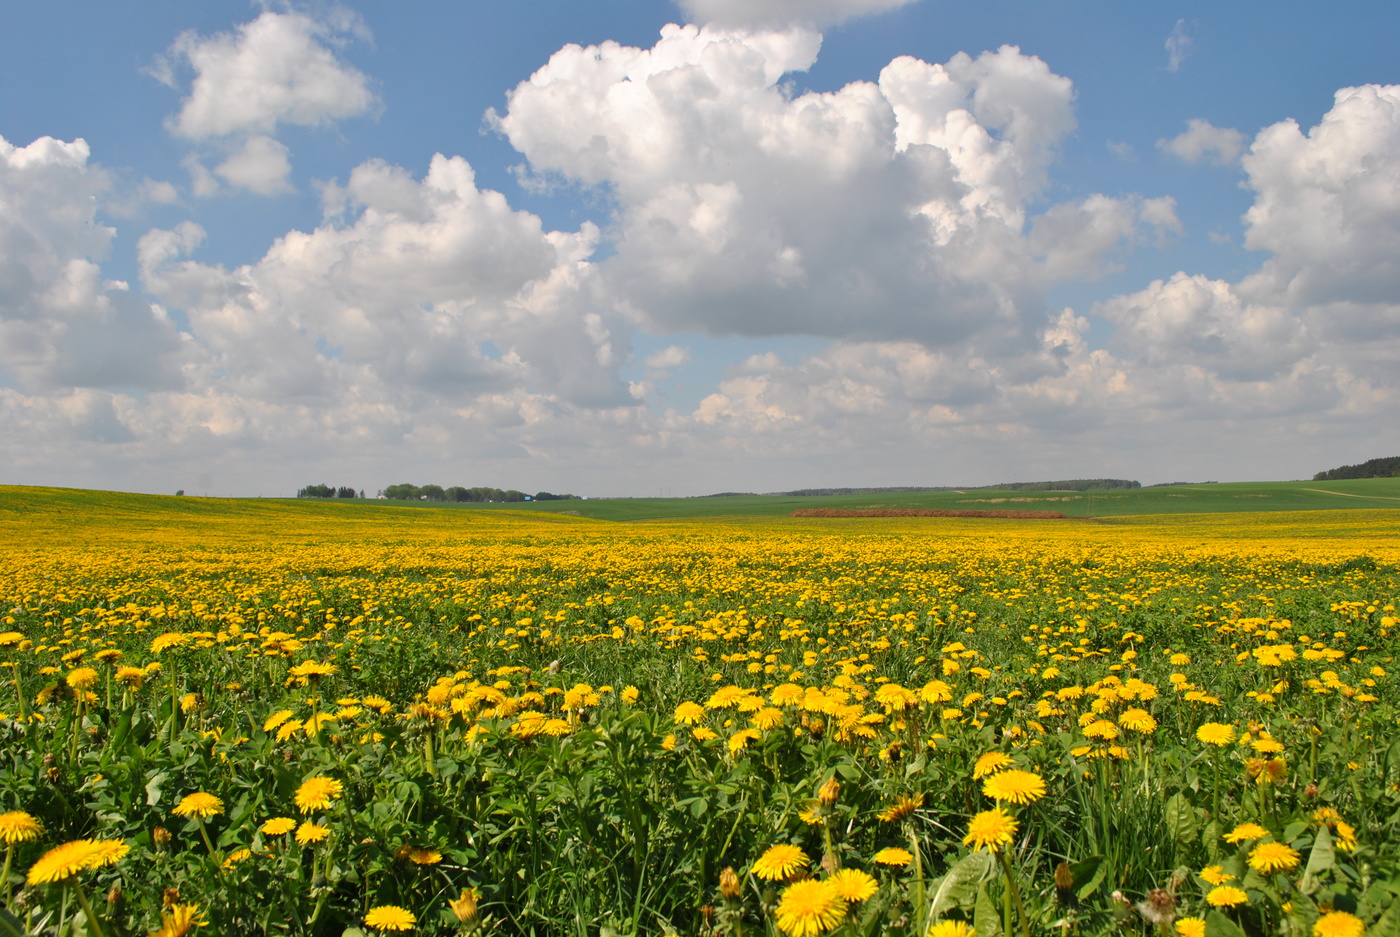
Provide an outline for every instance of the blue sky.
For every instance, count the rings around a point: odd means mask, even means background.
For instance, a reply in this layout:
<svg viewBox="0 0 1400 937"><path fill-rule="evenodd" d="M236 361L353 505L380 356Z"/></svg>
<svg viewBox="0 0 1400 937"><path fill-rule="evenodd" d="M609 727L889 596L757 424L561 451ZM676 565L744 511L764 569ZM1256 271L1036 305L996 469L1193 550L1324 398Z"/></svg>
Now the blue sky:
<svg viewBox="0 0 1400 937"><path fill-rule="evenodd" d="M1389 249L1400 242L1400 68L1392 55L1400 13L1392 4L1161 4L816 0L473 4L58 3L12 10L0 45L0 423L0 481L229 494L283 494L314 480L374 489L402 480L614 495L833 485L958 484L1097 475L1163 480L1286 478L1399 450L1400 284Z"/></svg>

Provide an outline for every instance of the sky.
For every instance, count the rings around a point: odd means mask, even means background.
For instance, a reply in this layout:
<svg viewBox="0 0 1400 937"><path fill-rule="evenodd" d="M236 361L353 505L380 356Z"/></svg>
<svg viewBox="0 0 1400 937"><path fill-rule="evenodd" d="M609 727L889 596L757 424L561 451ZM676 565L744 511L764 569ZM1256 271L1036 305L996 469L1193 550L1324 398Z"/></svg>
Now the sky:
<svg viewBox="0 0 1400 937"><path fill-rule="evenodd" d="M1094 477L1160 482L1293 479L1400 450L1400 5L1380 3L852 0L520 0L514 3L52 0L8 9L0 36L0 483L233 496L285 496L312 482L376 491L394 483L505 487L605 497L829 487L933 486Z"/></svg>

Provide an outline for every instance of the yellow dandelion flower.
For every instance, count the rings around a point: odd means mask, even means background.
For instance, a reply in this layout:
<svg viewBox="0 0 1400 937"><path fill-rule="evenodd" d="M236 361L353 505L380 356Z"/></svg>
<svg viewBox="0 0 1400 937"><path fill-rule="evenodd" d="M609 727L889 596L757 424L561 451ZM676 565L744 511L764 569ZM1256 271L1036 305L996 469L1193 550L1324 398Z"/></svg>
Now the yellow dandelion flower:
<svg viewBox="0 0 1400 937"><path fill-rule="evenodd" d="M773 881L785 880L793 873L806 867L811 860L800 847L788 844L778 844L770 847L754 862L751 871L758 878Z"/></svg>
<svg viewBox="0 0 1400 937"><path fill-rule="evenodd" d="M1349 913L1342 911L1333 911L1321 916L1314 924L1312 930L1314 937L1362 937L1366 929L1361 919Z"/></svg>
<svg viewBox="0 0 1400 937"><path fill-rule="evenodd" d="M0 815L0 841L8 845L31 841L37 838L43 831L42 825L36 818L24 811L10 811Z"/></svg>
<svg viewBox="0 0 1400 937"><path fill-rule="evenodd" d="M1233 726L1214 722L1205 722L1197 729L1196 738L1203 743L1220 747L1230 744L1235 738L1235 730Z"/></svg>
<svg viewBox="0 0 1400 937"><path fill-rule="evenodd" d="M728 749L731 755L736 755L745 749L749 742L761 738L761 734L757 729L751 728L745 728L735 733L728 741Z"/></svg>
<svg viewBox="0 0 1400 937"><path fill-rule="evenodd" d="M65 680L68 686L76 690L82 690L89 689L98 682L98 672L90 667L80 667L71 671L66 675Z"/></svg>
<svg viewBox="0 0 1400 937"><path fill-rule="evenodd" d="M839 896L846 902L857 902L866 900L874 895L878 889L878 884L875 878L862 870L847 868L837 872L827 880Z"/></svg>
<svg viewBox="0 0 1400 937"><path fill-rule="evenodd" d="M49 884L65 880L81 871L99 868L116 862L129 852L130 846L119 840L105 840L85 839L66 843L49 850L34 863L25 878L28 885Z"/></svg>
<svg viewBox="0 0 1400 937"><path fill-rule="evenodd" d="M270 732L289 720L293 715L293 711L284 709L274 713L264 722L263 729L264 732Z"/></svg>
<svg viewBox="0 0 1400 937"><path fill-rule="evenodd" d="M382 931L408 931L417 923L416 917L406 909L392 905L385 905L373 908L365 915L364 922L368 927Z"/></svg>
<svg viewBox="0 0 1400 937"><path fill-rule="evenodd" d="M224 806L222 800L214 795L203 792L197 792L184 796L172 812L177 816L194 817L202 819L217 816L223 813Z"/></svg>
<svg viewBox="0 0 1400 937"><path fill-rule="evenodd" d="M784 718L782 711L774 707L762 707L753 713L750 718L751 725L760 730L765 731L774 728L783 724Z"/></svg>
<svg viewBox="0 0 1400 937"><path fill-rule="evenodd" d="M1121 726L1129 730L1143 734L1152 734L1158 726L1157 720L1146 710L1136 707L1125 710L1119 717L1118 721Z"/></svg>
<svg viewBox="0 0 1400 937"><path fill-rule="evenodd" d="M1000 752L989 752L980 756L974 765L973 774L974 781L993 774L1014 765L1014 760L1009 756Z"/></svg>
<svg viewBox="0 0 1400 937"><path fill-rule="evenodd" d="M1204 919L1193 917L1183 917L1175 920L1174 927L1179 937L1206 937L1206 927Z"/></svg>
<svg viewBox="0 0 1400 937"><path fill-rule="evenodd" d="M624 687L620 695L623 702L629 705L636 703L640 694L636 686L629 685Z"/></svg>
<svg viewBox="0 0 1400 937"><path fill-rule="evenodd" d="M1298 866L1300 859L1300 853L1286 844L1271 842L1265 842L1257 845L1250 853L1247 861L1250 867L1264 874L1270 874L1283 871L1290 871Z"/></svg>
<svg viewBox="0 0 1400 937"><path fill-rule="evenodd" d="M1219 865L1210 865L1201 870L1201 878L1213 886L1225 884L1235 879L1234 875L1224 871L1223 866Z"/></svg>
<svg viewBox="0 0 1400 937"><path fill-rule="evenodd" d="M410 862L416 865L433 865L441 862L443 858L442 853L436 849L415 847L410 847L405 856Z"/></svg>
<svg viewBox="0 0 1400 937"><path fill-rule="evenodd" d="M307 819L297 829L295 837L297 843L304 846L321 842L328 838L329 834L328 827L317 824Z"/></svg>
<svg viewBox="0 0 1400 937"><path fill-rule="evenodd" d="M113 678L120 684L130 689L139 689L143 684L147 674L143 668L130 666L122 666L117 669Z"/></svg>
<svg viewBox="0 0 1400 937"><path fill-rule="evenodd" d="M343 785L339 780L322 776L313 776L302 783L295 794L295 803L301 813L305 814L329 808L333 801L342 795Z"/></svg>
<svg viewBox="0 0 1400 937"><path fill-rule="evenodd" d="M1206 901L1214 907L1232 907L1247 903L1248 899L1246 892L1237 887L1229 885L1221 885L1213 888L1206 896Z"/></svg>
<svg viewBox="0 0 1400 937"><path fill-rule="evenodd" d="M809 879L789 885L781 895L775 914L779 929L789 937L814 937L834 928L840 923L845 911L845 902L829 882Z"/></svg>
<svg viewBox="0 0 1400 937"><path fill-rule="evenodd" d="M929 925L925 937L976 937L976 930L964 921L954 921L945 919Z"/></svg>
<svg viewBox="0 0 1400 937"><path fill-rule="evenodd" d="M1030 803L1043 797L1046 791L1045 783L1042 777L1035 773L1016 769L1009 769L990 776L983 783L983 794L997 801L1005 801L1022 805Z"/></svg>
<svg viewBox="0 0 1400 937"><path fill-rule="evenodd" d="M190 636L182 633L174 632L169 632L159 636L153 640L150 646L150 653L159 654L172 647L182 647L191 640Z"/></svg>
<svg viewBox="0 0 1400 937"><path fill-rule="evenodd" d="M473 888L463 888L458 898L448 902L450 909L459 922L465 924L472 923L477 918L480 895Z"/></svg>
<svg viewBox="0 0 1400 937"><path fill-rule="evenodd" d="M1011 843L1018 829L1018 821L998 807L991 810L978 813L969 821L969 831L962 842L966 845L972 845L978 850L985 848L992 852L998 852L1002 847Z"/></svg>
<svg viewBox="0 0 1400 937"><path fill-rule="evenodd" d="M921 794L903 796L893 805L880 812L877 817L882 821L889 823L901 821L911 815L924 804L924 796Z"/></svg>
<svg viewBox="0 0 1400 937"><path fill-rule="evenodd" d="M1247 822L1236 826L1232 831L1222 836L1226 841L1233 844L1238 844L1247 840L1258 839L1268 835L1268 831L1257 823Z"/></svg>
<svg viewBox="0 0 1400 937"><path fill-rule="evenodd" d="M879 864L894 867L907 867L913 860L913 854L907 850L897 847L887 847L874 854L872 860Z"/></svg>
<svg viewBox="0 0 1400 937"><path fill-rule="evenodd" d="M148 932L148 937L184 937L192 928L208 926L203 917L199 905L195 903L173 903L161 911L162 924L159 929Z"/></svg>
<svg viewBox="0 0 1400 937"><path fill-rule="evenodd" d="M705 709L698 704L687 700L676 707L674 714L674 722L685 725L693 725L705 719Z"/></svg>

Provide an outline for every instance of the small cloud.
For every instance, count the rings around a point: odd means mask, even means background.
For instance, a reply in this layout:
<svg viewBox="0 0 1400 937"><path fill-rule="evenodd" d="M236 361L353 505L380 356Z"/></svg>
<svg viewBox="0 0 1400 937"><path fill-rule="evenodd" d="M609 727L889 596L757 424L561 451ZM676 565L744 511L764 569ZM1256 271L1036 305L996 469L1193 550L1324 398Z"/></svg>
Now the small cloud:
<svg viewBox="0 0 1400 937"><path fill-rule="evenodd" d="M1233 237L1229 233L1220 231L1210 231L1208 236L1212 243L1219 245L1224 245L1232 243Z"/></svg>
<svg viewBox="0 0 1400 937"><path fill-rule="evenodd" d="M1205 159L1220 165L1229 165L1236 162L1243 151L1245 143L1245 135L1234 128L1219 128L1202 119L1194 118L1188 121L1188 129L1175 138L1158 140L1157 147L1189 163L1197 163Z"/></svg>
<svg viewBox="0 0 1400 937"><path fill-rule="evenodd" d="M248 138L240 149L215 168L213 172L231 184L262 195L274 195L292 190L287 180L291 170L287 146L267 136L257 135Z"/></svg>
<svg viewBox="0 0 1400 937"><path fill-rule="evenodd" d="M645 359L645 363L648 368L656 370L665 370L682 366L690 361L691 355L689 349L679 346L671 345L650 355Z"/></svg>
<svg viewBox="0 0 1400 937"><path fill-rule="evenodd" d="M1174 72L1178 71L1181 64L1191 53L1194 39L1187 32L1185 20L1179 18L1165 43L1165 47L1169 54L1168 70Z"/></svg>
<svg viewBox="0 0 1400 937"><path fill-rule="evenodd" d="M1136 162L1138 157L1135 148L1127 142L1115 141L1111 140L1107 142L1107 149L1116 157L1125 162Z"/></svg>

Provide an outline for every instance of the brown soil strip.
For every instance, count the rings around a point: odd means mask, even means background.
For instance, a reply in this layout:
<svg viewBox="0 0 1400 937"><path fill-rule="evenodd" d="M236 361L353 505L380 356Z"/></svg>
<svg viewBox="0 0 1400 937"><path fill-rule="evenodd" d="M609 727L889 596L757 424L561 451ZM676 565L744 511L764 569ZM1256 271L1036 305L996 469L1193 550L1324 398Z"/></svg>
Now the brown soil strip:
<svg viewBox="0 0 1400 937"><path fill-rule="evenodd" d="M887 517L923 517L1029 519L1069 519L1068 515L1058 511L990 510L897 509L848 510L829 508L795 509L790 516L796 517L847 518Z"/></svg>

